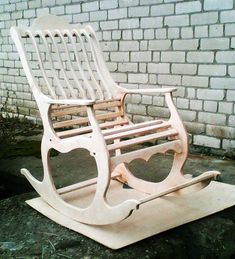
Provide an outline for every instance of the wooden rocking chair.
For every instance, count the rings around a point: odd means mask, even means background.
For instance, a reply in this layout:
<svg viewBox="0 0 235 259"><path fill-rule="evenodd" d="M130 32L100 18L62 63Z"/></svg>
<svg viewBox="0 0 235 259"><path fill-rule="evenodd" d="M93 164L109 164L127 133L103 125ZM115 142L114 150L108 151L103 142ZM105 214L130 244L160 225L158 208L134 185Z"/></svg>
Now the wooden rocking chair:
<svg viewBox="0 0 235 259"><path fill-rule="evenodd" d="M188 154L188 141L187 134L172 99L172 93L177 88L132 89L126 89L116 84L112 78L107 68L94 31L91 26L70 25L61 17L49 15L36 19L30 28L20 28L12 27L10 33L19 53L24 70L41 114L44 130L41 147L41 151L44 173L44 177L42 181L35 179L26 168L21 171L44 201L61 214L76 221L93 225L105 225L121 221L130 216L133 210L141 209L141 205L157 198L177 192L183 189L193 191L203 188L220 173L213 171L206 172L195 178L183 176L182 170ZM79 148L86 149L95 159L98 173L98 177L57 190L54 185L50 165L50 150L54 149L62 153L66 153ZM131 93L152 95L157 94L164 94L170 113L169 121L160 119L133 124L126 116L124 106L124 100L127 94ZM147 160L156 153L164 153L170 150L174 152L174 158L171 170L166 178L160 182L150 182L136 177L128 169L126 165L137 158ZM133 191L133 197L114 205L106 196L113 182L123 185L124 183L131 187L128 191ZM68 194L91 187L95 187L95 194L89 204L78 206L71 203L65 198ZM127 147L150 141L156 142L160 139L168 140L148 147L142 145L138 145L138 149L127 150ZM87 199L78 193L78 200ZM65 119L59 121L61 117ZM120 192L125 189L120 188Z"/></svg>

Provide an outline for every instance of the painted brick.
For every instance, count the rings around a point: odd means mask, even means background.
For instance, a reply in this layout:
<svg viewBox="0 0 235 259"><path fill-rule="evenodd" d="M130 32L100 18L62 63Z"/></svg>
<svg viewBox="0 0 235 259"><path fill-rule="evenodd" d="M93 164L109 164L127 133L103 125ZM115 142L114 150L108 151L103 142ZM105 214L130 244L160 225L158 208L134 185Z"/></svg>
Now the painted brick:
<svg viewBox="0 0 235 259"><path fill-rule="evenodd" d="M173 43L173 49L176 50L194 50L198 48L199 44L199 43L198 39L190 39L185 40L174 40Z"/></svg>
<svg viewBox="0 0 235 259"><path fill-rule="evenodd" d="M223 23L235 22L235 10L231 10L233 11L225 11L221 12L220 17L220 21Z"/></svg>
<svg viewBox="0 0 235 259"><path fill-rule="evenodd" d="M181 77L176 75L159 75L158 78L158 83L162 85L180 85L181 83Z"/></svg>
<svg viewBox="0 0 235 259"><path fill-rule="evenodd" d="M199 112L198 115L198 121L203 123L215 125L225 125L226 119L226 115L222 114L214 113L203 112Z"/></svg>
<svg viewBox="0 0 235 259"><path fill-rule="evenodd" d="M233 0L222 0L224 1L218 0L204 0L204 10L219 10L228 9L232 9L233 5Z"/></svg>
<svg viewBox="0 0 235 259"><path fill-rule="evenodd" d="M223 139L223 149L228 149L228 150L232 148L234 149L235 145L235 140L229 140L225 139L224 141Z"/></svg>
<svg viewBox="0 0 235 259"><path fill-rule="evenodd" d="M131 40L132 38L132 30L124 30L122 34L123 41L124 40Z"/></svg>
<svg viewBox="0 0 235 259"><path fill-rule="evenodd" d="M135 50L133 51L139 50L139 42L137 41L120 41L119 44L119 49L122 51Z"/></svg>
<svg viewBox="0 0 235 259"><path fill-rule="evenodd" d="M137 29L133 30L133 37L134 41L136 38L138 40L139 39L143 39L143 30L141 29Z"/></svg>
<svg viewBox="0 0 235 259"><path fill-rule="evenodd" d="M219 102L219 113L230 114L233 112L233 103L223 102Z"/></svg>
<svg viewBox="0 0 235 259"><path fill-rule="evenodd" d="M151 73L165 74L166 73L168 74L170 71L170 67L169 63L157 63L159 64L153 63L148 63L148 72Z"/></svg>
<svg viewBox="0 0 235 259"><path fill-rule="evenodd" d="M131 61L136 62L150 62L151 60L151 52L149 51L140 51L136 52L131 52Z"/></svg>
<svg viewBox="0 0 235 259"><path fill-rule="evenodd" d="M195 110L200 110L198 111L202 110L203 102L200 100L190 100L190 109Z"/></svg>
<svg viewBox="0 0 235 259"><path fill-rule="evenodd" d="M149 43L149 50L167 50L169 49L171 45L171 41L169 40L150 40Z"/></svg>
<svg viewBox="0 0 235 259"><path fill-rule="evenodd" d="M202 26L195 26L195 37L198 38L208 37L208 26L206 25Z"/></svg>
<svg viewBox="0 0 235 259"><path fill-rule="evenodd" d="M209 36L212 37L222 37L223 35L223 25L219 24L221 25L217 25L217 24L215 25L210 25L209 28Z"/></svg>
<svg viewBox="0 0 235 259"><path fill-rule="evenodd" d="M31 18L36 17L36 11L33 9L28 9L30 10L25 10L24 13L24 18Z"/></svg>
<svg viewBox="0 0 235 259"><path fill-rule="evenodd" d="M185 0L164 0L165 3L174 2L178 2L183 1Z"/></svg>
<svg viewBox="0 0 235 259"><path fill-rule="evenodd" d="M184 26L188 26L189 24L189 16L187 15L179 15L177 16L166 16L165 18L164 25L167 26L171 27Z"/></svg>
<svg viewBox="0 0 235 259"><path fill-rule="evenodd" d="M154 4L158 4L163 3L163 0L140 0L140 5L145 5ZM125 1L127 0L123 0Z"/></svg>
<svg viewBox="0 0 235 259"><path fill-rule="evenodd" d="M235 136L235 128L229 127L218 126L212 125L207 125L206 128L206 133L210 136L218 137L223 138L234 138Z"/></svg>
<svg viewBox="0 0 235 259"><path fill-rule="evenodd" d="M167 30L165 29L156 29L156 38L159 39L166 39L167 37Z"/></svg>
<svg viewBox="0 0 235 259"><path fill-rule="evenodd" d="M205 51L194 51L192 52L188 52L187 55L187 62L194 63L213 63L214 59L214 52L210 51L211 52Z"/></svg>
<svg viewBox="0 0 235 259"><path fill-rule="evenodd" d="M225 24L225 35L228 36L235 35L235 28L234 24Z"/></svg>
<svg viewBox="0 0 235 259"><path fill-rule="evenodd" d="M142 73L146 73L147 71L147 67L146 63L139 63L139 72ZM149 79L151 77L149 74ZM149 83L150 83L150 82L149 81Z"/></svg>
<svg viewBox="0 0 235 259"><path fill-rule="evenodd" d="M171 70L173 74L185 74L192 75L196 74L197 66L196 64L172 64L172 68Z"/></svg>
<svg viewBox="0 0 235 259"><path fill-rule="evenodd" d="M119 30L115 30L117 31L112 31L112 38L113 40L117 40L121 39L121 31Z"/></svg>
<svg viewBox="0 0 235 259"><path fill-rule="evenodd" d="M195 135L193 138L193 143L196 145L215 148L220 148L220 140L216 138L212 137L205 136L201 135Z"/></svg>
<svg viewBox="0 0 235 259"><path fill-rule="evenodd" d="M96 12L91 12L90 15L90 19L91 21L95 21L106 20L107 18L107 11L94 11Z"/></svg>
<svg viewBox="0 0 235 259"><path fill-rule="evenodd" d="M187 131L194 134L201 134L205 132L205 125L200 123L192 122L184 122L184 126L185 125Z"/></svg>
<svg viewBox="0 0 235 259"><path fill-rule="evenodd" d="M164 62L185 62L185 52L179 51L165 51L161 53L161 61Z"/></svg>
<svg viewBox="0 0 235 259"><path fill-rule="evenodd" d="M119 63L118 66L118 71L123 72L137 72L138 70L138 64L136 63Z"/></svg>
<svg viewBox="0 0 235 259"><path fill-rule="evenodd" d="M159 16L170 15L174 13L174 4L163 4L161 5L152 6L151 9L151 15L154 16Z"/></svg>
<svg viewBox="0 0 235 259"><path fill-rule="evenodd" d="M153 97L151 96L144 95L142 98L142 103L144 104L151 105L152 103L152 101Z"/></svg>
<svg viewBox="0 0 235 259"><path fill-rule="evenodd" d="M210 112L217 112L218 104L217 102L213 101L204 101L204 110Z"/></svg>
<svg viewBox="0 0 235 259"><path fill-rule="evenodd" d="M218 51L216 54L216 62L219 63L234 63L235 61L235 52L233 51Z"/></svg>
<svg viewBox="0 0 235 259"><path fill-rule="evenodd" d="M231 126L235 127L235 115L230 115L228 121L229 126ZM234 146L235 148L235 145Z"/></svg>
<svg viewBox="0 0 235 259"><path fill-rule="evenodd" d="M146 111L146 106L141 105L137 104L128 104L127 107L127 112L129 113L133 113L141 115L145 115L147 114Z"/></svg>
<svg viewBox="0 0 235 259"><path fill-rule="evenodd" d="M231 40L231 46L229 46L233 49L235 49L235 37L232 37Z"/></svg>
<svg viewBox="0 0 235 259"><path fill-rule="evenodd" d="M228 72L231 77L235 77L235 65L230 65L228 68Z"/></svg>
<svg viewBox="0 0 235 259"><path fill-rule="evenodd" d="M106 62L108 69L110 72L114 72L117 71L117 63L115 62Z"/></svg>
<svg viewBox="0 0 235 259"><path fill-rule="evenodd" d="M189 105L189 100L184 98L177 98L176 104L179 109L188 109Z"/></svg>
<svg viewBox="0 0 235 259"><path fill-rule="evenodd" d="M161 107L153 106L149 106L147 107L148 111L148 115L155 117L168 118L170 114L169 110L170 109Z"/></svg>
<svg viewBox="0 0 235 259"><path fill-rule="evenodd" d="M208 81L209 83L208 77L192 76L183 76L182 81L182 85L186 86L197 87L208 87Z"/></svg>
<svg viewBox="0 0 235 259"><path fill-rule="evenodd" d="M212 76L211 81L211 87L215 89L229 89L233 90L235 89L234 85L235 87L235 78L213 78Z"/></svg>
<svg viewBox="0 0 235 259"><path fill-rule="evenodd" d="M105 41L107 42L102 42L101 46L103 51L117 51L118 49L118 42L116 41L108 41L110 42Z"/></svg>
<svg viewBox="0 0 235 259"><path fill-rule="evenodd" d="M155 62L159 62L160 60L160 52L153 51L153 60L151 61Z"/></svg>
<svg viewBox="0 0 235 259"><path fill-rule="evenodd" d="M152 84L156 85L157 83L157 75L155 74L149 74L149 83Z"/></svg>
<svg viewBox="0 0 235 259"><path fill-rule="evenodd" d="M138 28L139 26L139 19L134 18L132 19L123 19L119 21L119 28L121 29L125 29Z"/></svg>
<svg viewBox="0 0 235 259"><path fill-rule="evenodd" d="M79 14L74 14L73 17L73 22L76 23L87 22L89 19L89 14L87 13L81 13Z"/></svg>
<svg viewBox="0 0 235 259"><path fill-rule="evenodd" d="M108 19L112 20L113 19L117 19L126 18L127 16L127 8L121 8L117 9L113 9L112 11L112 9L108 11Z"/></svg>
<svg viewBox="0 0 235 259"><path fill-rule="evenodd" d="M111 61L122 62L128 62L129 60L129 52L111 52L110 57L111 57Z"/></svg>
<svg viewBox="0 0 235 259"><path fill-rule="evenodd" d="M163 18L161 17L149 17L147 18L141 18L141 28L159 28L163 26Z"/></svg>
<svg viewBox="0 0 235 259"><path fill-rule="evenodd" d="M229 101L233 101L234 103L235 97L235 90L228 90L227 92L226 99Z"/></svg>
<svg viewBox="0 0 235 259"><path fill-rule="evenodd" d="M198 89L197 93L197 97L200 99L205 100L223 100L224 96L224 91L222 90L205 89Z"/></svg>
<svg viewBox="0 0 235 259"><path fill-rule="evenodd" d="M95 11L99 9L99 6L98 1L91 1L93 2L83 3L82 6L82 11L85 12L91 11Z"/></svg>
<svg viewBox="0 0 235 259"><path fill-rule="evenodd" d="M222 76L226 75L226 65L199 65L198 70L198 75L207 75Z"/></svg>
<svg viewBox="0 0 235 259"><path fill-rule="evenodd" d="M128 74L128 82L133 83L141 83L143 84L148 82L148 75L146 74Z"/></svg>
<svg viewBox="0 0 235 259"><path fill-rule="evenodd" d="M219 49L217 50L221 49L223 50L224 49L228 49L229 47L229 39L227 38L214 38L210 39L201 39L201 49L204 50L214 50Z"/></svg>
<svg viewBox="0 0 235 259"><path fill-rule="evenodd" d="M74 4L76 5L71 5L65 6L65 11L67 14L80 13L81 11L81 5L79 4Z"/></svg>
<svg viewBox="0 0 235 259"><path fill-rule="evenodd" d="M117 8L118 6L118 0L102 0L104 1L100 1L100 9L108 9Z"/></svg>
<svg viewBox="0 0 235 259"><path fill-rule="evenodd" d="M164 99L166 99L162 96L153 96L153 105L162 106L164 105Z"/></svg>
<svg viewBox="0 0 235 259"><path fill-rule="evenodd" d="M149 6L140 6L136 7L129 7L128 13L129 15L127 16L132 17L139 17L148 16L149 14Z"/></svg>
<svg viewBox="0 0 235 259"><path fill-rule="evenodd" d="M144 39L154 39L154 29L145 29L144 32Z"/></svg>
<svg viewBox="0 0 235 259"><path fill-rule="evenodd" d="M115 82L120 82L118 83L127 82L127 74L125 73L120 73L114 72L116 73L111 73L111 75L113 78Z"/></svg>
<svg viewBox="0 0 235 259"><path fill-rule="evenodd" d="M189 27L184 27L182 28L181 29L181 37L184 38L193 38L193 28Z"/></svg>
<svg viewBox="0 0 235 259"><path fill-rule="evenodd" d="M168 28L168 38L171 39L175 39L179 38L179 28Z"/></svg>
<svg viewBox="0 0 235 259"><path fill-rule="evenodd" d="M176 14L191 13L197 12L201 11L202 5L201 7L201 2L199 1L192 1L188 2L182 3L177 3L176 6Z"/></svg>
<svg viewBox="0 0 235 259"><path fill-rule="evenodd" d="M191 17L191 25L198 25L209 24L213 24L217 22L218 20L218 13L216 12L207 12L209 13L192 14Z"/></svg>
<svg viewBox="0 0 235 259"><path fill-rule="evenodd" d="M100 26L102 30L110 30L117 29L118 27L118 21L103 21L105 22L100 22Z"/></svg>
<svg viewBox="0 0 235 259"><path fill-rule="evenodd" d="M127 0L129 1L123 0L119 0L119 7L123 7L134 6L138 5L139 1L140 0Z"/></svg>
<svg viewBox="0 0 235 259"><path fill-rule="evenodd" d="M185 121L190 122L195 121L196 117L196 112L194 111L183 110L179 110L180 117L181 117L183 121Z"/></svg>
<svg viewBox="0 0 235 259"><path fill-rule="evenodd" d="M50 13L49 8L47 7L43 8L40 8L36 9L37 16L45 15Z"/></svg>

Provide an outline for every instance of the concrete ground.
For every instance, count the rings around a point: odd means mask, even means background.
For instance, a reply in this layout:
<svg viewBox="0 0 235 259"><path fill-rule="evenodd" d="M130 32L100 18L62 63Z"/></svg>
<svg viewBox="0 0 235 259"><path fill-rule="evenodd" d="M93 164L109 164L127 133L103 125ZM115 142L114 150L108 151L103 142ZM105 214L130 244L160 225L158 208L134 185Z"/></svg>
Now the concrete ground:
<svg viewBox="0 0 235 259"><path fill-rule="evenodd" d="M135 258L235 258L235 206L224 211L185 225L152 237L122 249L115 251L109 249L79 234L69 230L56 224L39 214L23 202L27 199L36 196L24 178L19 174L20 168L27 168L38 179L42 179L42 166L40 158L32 156L3 159L0 160L1 175L2 179L7 179L8 189L13 188L16 193L31 191L30 193L22 194L6 199L0 200L0 258L46 258ZM90 156L88 152L84 150L74 151L68 154L60 154L52 157L52 164L53 176L57 187L61 187L96 176L96 167L94 161ZM217 170L221 172L221 176L219 180L231 184L235 184L235 160L225 160L213 157L198 155L191 155L188 160L184 169L184 173L196 175L209 170ZM155 155L147 163L141 160L134 161L129 166L135 174L149 180L160 180L164 178L171 167L172 159L172 155Z"/></svg>

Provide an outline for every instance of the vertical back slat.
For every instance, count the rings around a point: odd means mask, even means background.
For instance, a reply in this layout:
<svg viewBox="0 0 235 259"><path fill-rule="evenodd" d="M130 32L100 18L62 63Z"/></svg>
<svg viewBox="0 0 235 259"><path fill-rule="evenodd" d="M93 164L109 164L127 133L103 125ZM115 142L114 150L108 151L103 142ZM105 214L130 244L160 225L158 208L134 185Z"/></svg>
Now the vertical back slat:
<svg viewBox="0 0 235 259"><path fill-rule="evenodd" d="M82 97L84 98L88 98L87 97L86 93L82 87L80 82L79 81L78 77L73 67L70 55L67 44L66 43L64 37L64 35L62 35L61 31L58 30L56 31L61 39L62 40L66 55L70 70L71 70L73 77L74 80L80 92ZM67 36L69 33L69 31L67 30L65 32Z"/></svg>
<svg viewBox="0 0 235 259"><path fill-rule="evenodd" d="M26 32L31 40L33 45L35 49L36 54L38 59L40 69L47 86L47 88L49 92L53 98L57 98L57 97L54 90L52 89L54 88L52 88L46 73L45 70L44 65L42 61L42 56L41 58L42 53L40 53L38 45L35 39L35 37L31 31L29 30L26 31Z"/></svg>
<svg viewBox="0 0 235 259"><path fill-rule="evenodd" d="M73 34L75 34L79 39L81 44L82 50L88 71L89 75L90 76L98 91L98 92L100 99L104 99L104 96L99 84L95 78L91 68L90 62L87 54L87 50L82 38L82 37L79 31L75 29L73 29ZM88 92L91 87L89 83L87 86ZM82 70L81 73L83 70L81 67ZM78 56L77 54L76 56Z"/></svg>
<svg viewBox="0 0 235 259"><path fill-rule="evenodd" d="M41 31L39 31L39 34L43 41L46 48L46 53L48 57L48 60L50 64L52 73L53 73L54 79L55 79L58 86L64 98L67 98L67 95L65 91L57 74L55 69L54 62L51 52L49 47L48 42L43 32ZM48 32L47 33L48 35Z"/></svg>
<svg viewBox="0 0 235 259"><path fill-rule="evenodd" d="M69 83L69 78L67 76L67 72L65 71L61 57L61 53L59 53L57 41L56 43L55 38L52 31L48 31L48 35L51 39L55 50L57 55L59 68L62 73L68 88L70 91L71 95L75 100L76 96L76 95L74 90L70 82ZM69 57L68 58L69 60Z"/></svg>
<svg viewBox="0 0 235 259"><path fill-rule="evenodd" d="M104 87L104 91L107 93L108 97L109 98L113 97L112 96L110 89L109 91L109 86L107 84L106 80L104 78L97 60L97 53L95 49L91 38L90 33L87 32L85 28L80 31L86 36L86 37L91 49L92 54L95 66L98 74ZM99 84L99 88L102 93L102 88L101 88Z"/></svg>

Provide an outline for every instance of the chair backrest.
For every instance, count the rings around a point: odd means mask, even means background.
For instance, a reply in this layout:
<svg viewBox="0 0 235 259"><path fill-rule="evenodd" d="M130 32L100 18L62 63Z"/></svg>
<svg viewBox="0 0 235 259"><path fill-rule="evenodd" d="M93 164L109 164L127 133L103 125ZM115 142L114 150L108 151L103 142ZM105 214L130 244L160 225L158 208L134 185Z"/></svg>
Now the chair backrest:
<svg viewBox="0 0 235 259"><path fill-rule="evenodd" d="M116 85L107 68L94 31L91 26L71 25L62 17L48 15L37 18L34 22L31 27L23 28L11 27L11 35L16 45L18 51L27 77L36 99L38 92L42 93L56 99L72 99L76 98L102 100L111 99L116 97L117 93Z"/></svg>

